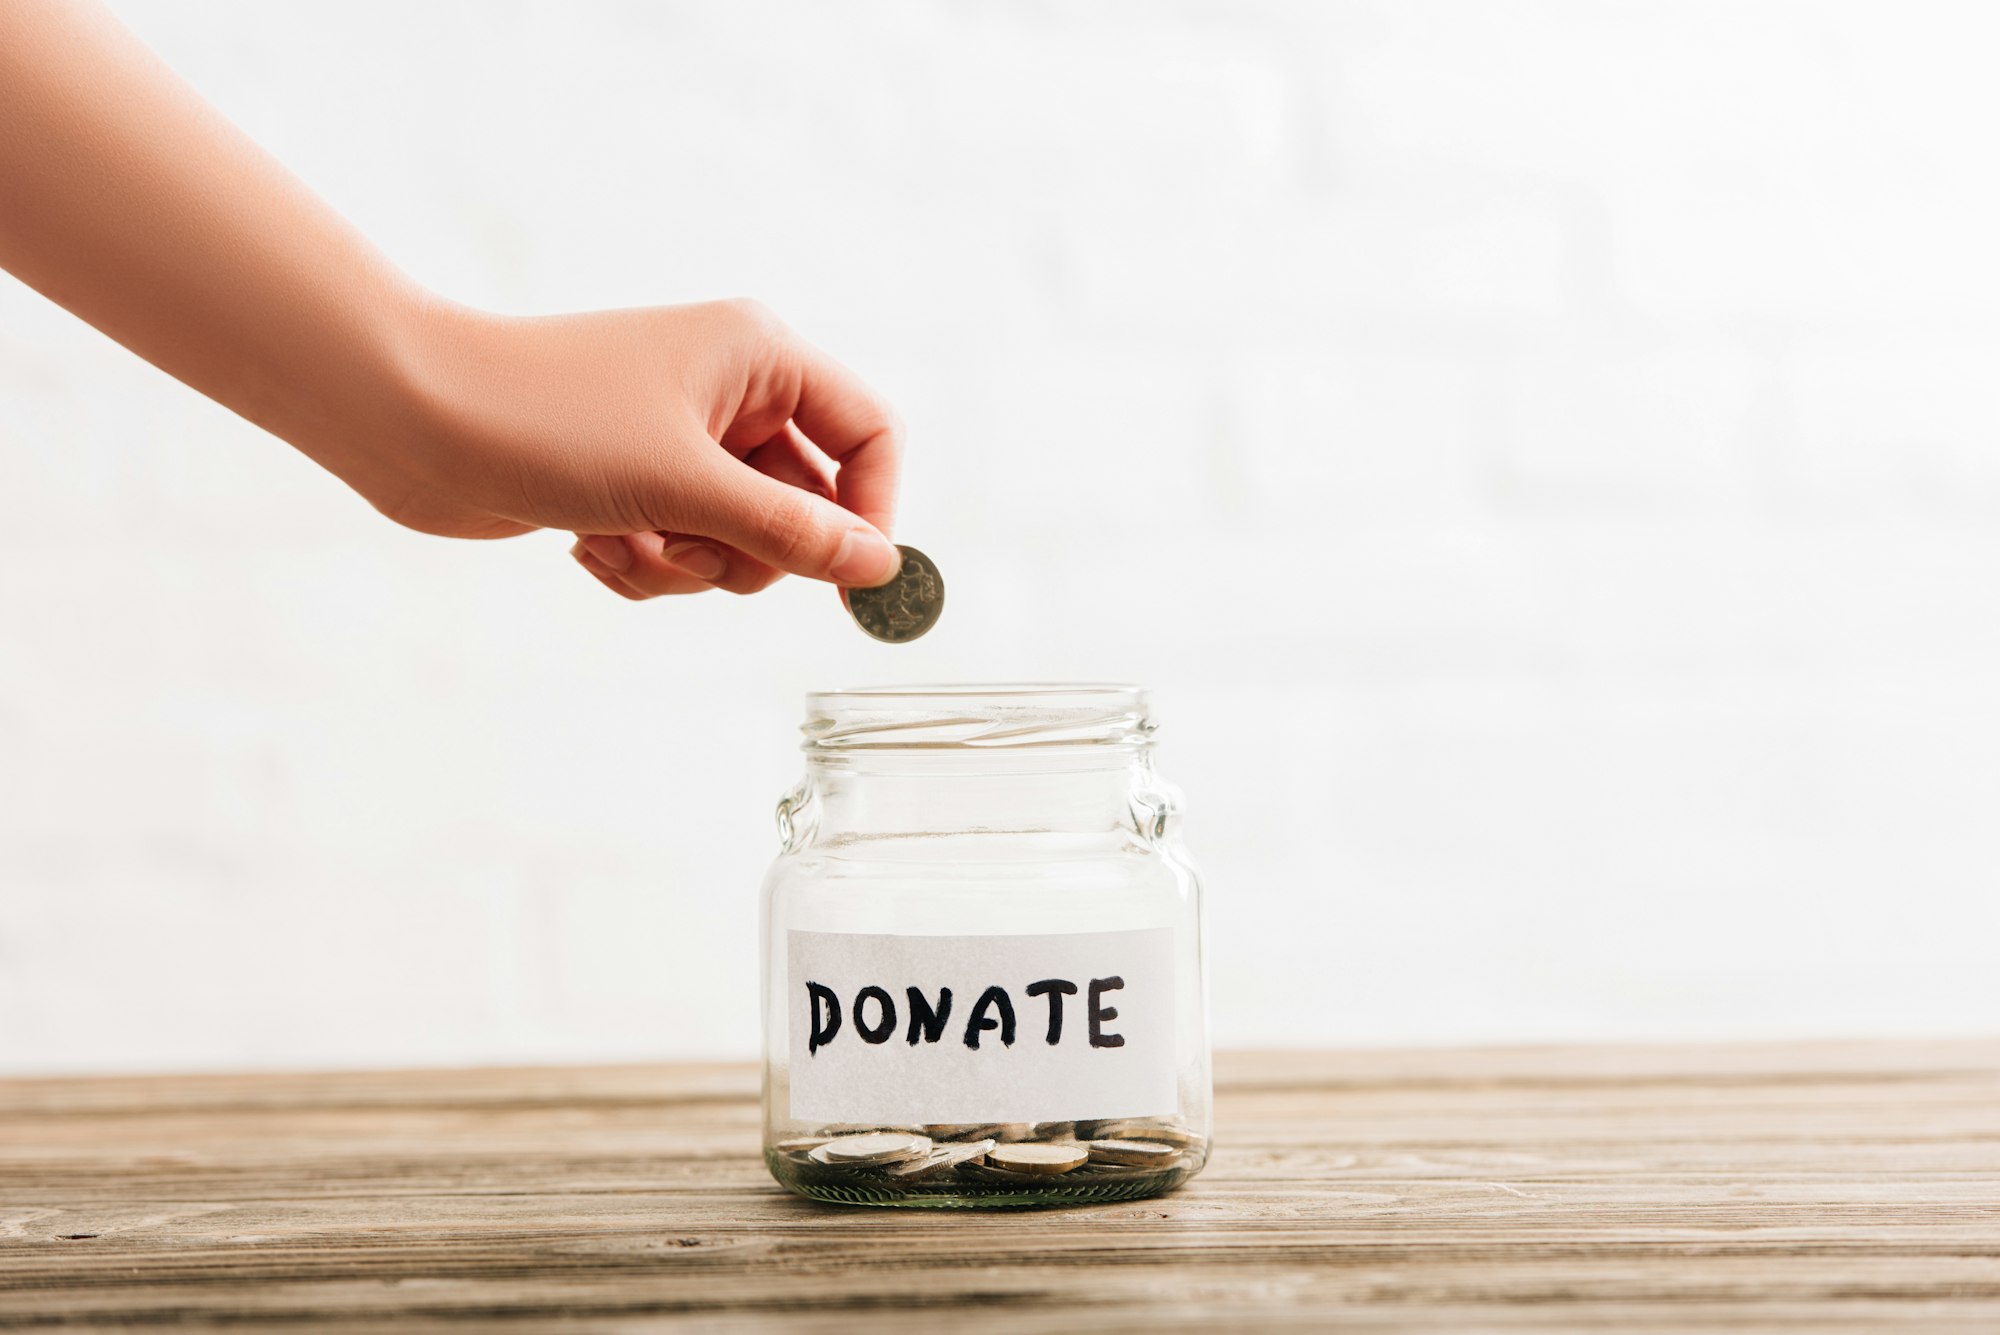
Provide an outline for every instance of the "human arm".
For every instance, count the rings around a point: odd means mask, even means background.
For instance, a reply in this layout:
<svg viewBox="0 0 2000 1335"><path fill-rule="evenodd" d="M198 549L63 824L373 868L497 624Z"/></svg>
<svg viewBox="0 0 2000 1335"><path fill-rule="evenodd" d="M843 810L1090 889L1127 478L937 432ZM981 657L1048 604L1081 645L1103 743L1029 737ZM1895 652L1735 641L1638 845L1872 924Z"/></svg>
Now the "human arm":
<svg viewBox="0 0 2000 1335"><path fill-rule="evenodd" d="M728 302L522 319L474 311L427 292L176 77L100 6L79 0L10 0L0 6L0 266L162 369L312 457L391 519L431 534L497 538L549 526L583 534L583 564L628 597L720 587L751 592L787 571L859 586L885 581L897 562L889 542L901 433L890 409L855 377L752 303Z"/></svg>

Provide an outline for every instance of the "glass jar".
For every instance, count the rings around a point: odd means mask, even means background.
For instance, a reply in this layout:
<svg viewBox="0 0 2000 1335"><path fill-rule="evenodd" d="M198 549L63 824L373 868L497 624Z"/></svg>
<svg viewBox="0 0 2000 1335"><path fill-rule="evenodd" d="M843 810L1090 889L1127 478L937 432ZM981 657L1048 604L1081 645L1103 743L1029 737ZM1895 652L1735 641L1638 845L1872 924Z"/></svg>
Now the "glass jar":
<svg viewBox="0 0 2000 1335"><path fill-rule="evenodd" d="M810 694L804 729L807 774L777 808L782 849L764 884L765 1161L780 1183L805 1196L837 1202L932 1207L999 1207L1127 1199L1163 1194L1199 1172L1210 1150L1211 1092L1198 878L1179 841L1179 794L1155 775L1147 692L1118 684L867 688Z"/></svg>

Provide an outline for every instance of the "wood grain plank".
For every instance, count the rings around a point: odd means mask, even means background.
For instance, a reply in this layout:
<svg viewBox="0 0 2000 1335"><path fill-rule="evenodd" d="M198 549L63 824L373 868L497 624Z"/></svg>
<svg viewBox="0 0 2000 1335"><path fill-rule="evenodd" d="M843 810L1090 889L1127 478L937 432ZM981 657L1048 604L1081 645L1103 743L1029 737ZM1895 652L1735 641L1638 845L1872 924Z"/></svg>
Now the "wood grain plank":
<svg viewBox="0 0 2000 1335"><path fill-rule="evenodd" d="M735 1066L335 1073L0 1081L0 1327L203 1325L275 1330L322 1324L408 1331L511 1325L553 1330L760 1329L1157 1330L1346 1326L1359 1330L2000 1330L2000 1042L1231 1055L1218 1063L1218 1153L1205 1175L1167 1199L1011 1215L947 1215L820 1206L784 1195L756 1159L755 1072Z"/></svg>

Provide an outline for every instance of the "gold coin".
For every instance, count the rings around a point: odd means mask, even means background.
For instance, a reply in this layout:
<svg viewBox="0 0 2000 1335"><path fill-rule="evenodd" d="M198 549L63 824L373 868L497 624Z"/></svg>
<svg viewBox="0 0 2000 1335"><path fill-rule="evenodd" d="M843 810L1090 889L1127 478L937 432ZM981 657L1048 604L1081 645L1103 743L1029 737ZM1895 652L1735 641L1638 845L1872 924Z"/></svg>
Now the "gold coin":
<svg viewBox="0 0 2000 1335"><path fill-rule="evenodd" d="M1087 1141L1112 1139L1157 1141L1183 1148L1193 1145L1198 1138L1184 1128L1165 1121L1134 1119L1109 1119L1100 1121L1079 1123L1078 1136Z"/></svg>
<svg viewBox="0 0 2000 1335"><path fill-rule="evenodd" d="M1002 1170L1039 1175L1055 1175L1070 1171L1087 1161L1088 1153L1081 1145L1061 1143L1027 1142L997 1146L988 1157L991 1165Z"/></svg>
<svg viewBox="0 0 2000 1335"><path fill-rule="evenodd" d="M1098 1140L1087 1143L1086 1149L1091 1162L1124 1165L1167 1165L1179 1160L1181 1150L1176 1146L1158 1141L1136 1140Z"/></svg>
<svg viewBox="0 0 2000 1335"><path fill-rule="evenodd" d="M1055 1175L1036 1172L1020 1172L998 1168L989 1162L976 1161L965 1164L958 1170L961 1177L976 1181L1035 1187L1050 1185Z"/></svg>

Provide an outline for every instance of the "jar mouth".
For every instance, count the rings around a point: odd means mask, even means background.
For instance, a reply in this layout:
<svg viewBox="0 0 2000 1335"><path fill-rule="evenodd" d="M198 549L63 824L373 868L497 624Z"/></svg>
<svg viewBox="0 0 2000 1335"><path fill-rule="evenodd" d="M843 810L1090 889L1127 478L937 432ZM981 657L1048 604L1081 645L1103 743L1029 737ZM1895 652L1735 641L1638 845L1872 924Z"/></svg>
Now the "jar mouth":
<svg viewBox="0 0 2000 1335"><path fill-rule="evenodd" d="M1148 690L1137 685L1113 683L995 683L991 684L929 684L840 688L808 693L803 749L809 753L896 750L1144 746L1155 730Z"/></svg>

